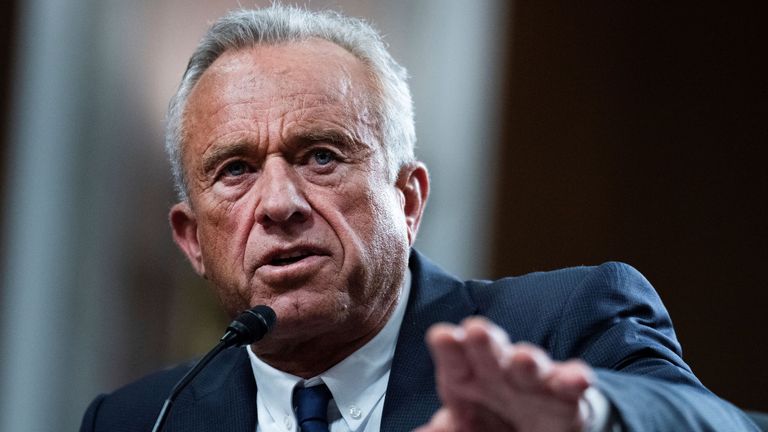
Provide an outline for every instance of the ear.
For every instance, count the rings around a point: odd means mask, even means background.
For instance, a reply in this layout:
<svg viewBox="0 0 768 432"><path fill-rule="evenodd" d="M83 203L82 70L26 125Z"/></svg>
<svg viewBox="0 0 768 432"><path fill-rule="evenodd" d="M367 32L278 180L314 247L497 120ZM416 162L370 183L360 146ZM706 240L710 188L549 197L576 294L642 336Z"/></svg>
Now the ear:
<svg viewBox="0 0 768 432"><path fill-rule="evenodd" d="M397 187L401 192L403 199L402 204L408 231L408 235L409 245L413 245L417 234L421 218L424 211L429 193L429 178L426 166L420 162L415 163L404 166L401 170L397 180Z"/></svg>
<svg viewBox="0 0 768 432"><path fill-rule="evenodd" d="M205 271L200 244L198 239L197 230L198 226L196 216L190 205L186 202L181 202L174 205L171 209L169 215L169 219L172 230L173 238L175 242L188 258L194 269L200 276L205 277Z"/></svg>

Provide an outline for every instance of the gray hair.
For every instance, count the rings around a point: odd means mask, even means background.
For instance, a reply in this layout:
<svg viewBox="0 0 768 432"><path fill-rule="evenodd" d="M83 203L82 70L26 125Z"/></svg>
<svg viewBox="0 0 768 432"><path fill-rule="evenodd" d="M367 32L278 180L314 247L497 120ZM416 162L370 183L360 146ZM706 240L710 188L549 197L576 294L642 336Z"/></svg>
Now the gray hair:
<svg viewBox="0 0 768 432"><path fill-rule="evenodd" d="M349 51L366 65L373 79L376 91L371 104L379 125L379 132L390 177L395 178L401 167L414 159L415 132L411 94L407 82L407 71L391 57L382 38L371 26L361 19L347 17L332 11L311 11L297 7L274 4L270 7L256 10L233 10L215 22L210 28L191 57L177 92L171 100L167 116L166 142L165 146L170 160L176 192L180 201L187 201L187 184L181 158L182 143L185 138L183 118L188 97L201 76L214 61L227 50L235 50L261 44L302 41L311 38L319 38L332 42Z"/></svg>

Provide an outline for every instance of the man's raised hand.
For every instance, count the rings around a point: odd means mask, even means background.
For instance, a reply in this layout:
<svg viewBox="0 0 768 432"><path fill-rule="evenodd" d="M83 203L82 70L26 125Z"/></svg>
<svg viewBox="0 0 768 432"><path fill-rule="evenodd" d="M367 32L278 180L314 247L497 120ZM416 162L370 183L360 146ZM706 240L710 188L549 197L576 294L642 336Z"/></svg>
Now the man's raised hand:
<svg viewBox="0 0 768 432"><path fill-rule="evenodd" d="M586 364L578 360L555 362L542 350L532 345L523 343L512 344L503 330L484 318L473 317L465 320L459 325L437 324L428 331L426 339L434 360L437 386L443 405L428 424L419 428L418 432L517 431L525 432L582 431L588 416L588 405L582 397L595 378L592 371Z"/></svg>

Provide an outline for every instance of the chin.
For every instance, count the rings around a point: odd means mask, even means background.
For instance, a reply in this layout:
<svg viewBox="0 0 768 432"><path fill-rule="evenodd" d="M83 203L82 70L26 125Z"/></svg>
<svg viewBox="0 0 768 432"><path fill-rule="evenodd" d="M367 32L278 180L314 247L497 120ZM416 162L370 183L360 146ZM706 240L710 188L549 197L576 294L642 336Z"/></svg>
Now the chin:
<svg viewBox="0 0 768 432"><path fill-rule="evenodd" d="M294 293L280 295L267 304L276 311L278 325L289 325L293 327L304 327L309 328L332 324L342 321L348 314L348 300L342 298L341 292L334 296L327 292L312 292L308 293L302 292L292 292Z"/></svg>

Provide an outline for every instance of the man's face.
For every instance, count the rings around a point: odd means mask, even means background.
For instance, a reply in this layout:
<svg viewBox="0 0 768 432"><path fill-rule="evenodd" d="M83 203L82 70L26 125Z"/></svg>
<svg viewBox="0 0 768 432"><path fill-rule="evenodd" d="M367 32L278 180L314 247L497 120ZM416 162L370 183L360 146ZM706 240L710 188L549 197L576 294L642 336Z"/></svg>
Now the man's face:
<svg viewBox="0 0 768 432"><path fill-rule="evenodd" d="M365 66L347 51L327 41L312 40L224 52L205 72L190 95L184 117L185 133L182 157L188 182L189 202L175 205L170 214L175 238L198 272L211 281L230 316L258 304L270 305L277 313L278 325L270 338L295 342L336 335L353 340L381 327L394 307L427 192L426 169L419 164L404 168L396 180L389 178L376 118L370 108L372 87Z"/></svg>

